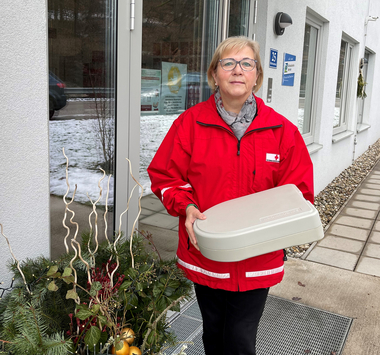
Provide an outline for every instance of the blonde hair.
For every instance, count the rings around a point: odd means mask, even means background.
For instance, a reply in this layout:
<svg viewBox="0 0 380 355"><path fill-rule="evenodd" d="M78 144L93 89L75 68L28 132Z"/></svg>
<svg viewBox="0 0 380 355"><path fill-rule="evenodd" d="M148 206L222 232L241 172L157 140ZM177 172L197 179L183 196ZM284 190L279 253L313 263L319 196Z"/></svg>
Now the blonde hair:
<svg viewBox="0 0 380 355"><path fill-rule="evenodd" d="M224 52L234 49L238 51L244 48L244 47L248 47L252 49L256 61L256 69L258 75L256 85L253 89L253 92L257 92L260 88L262 84L263 80L263 71L260 57L259 53L260 49L258 42L249 39L249 38L242 36L238 36L232 37L226 39L219 44L215 51L207 72L208 85L214 92L215 88L215 82L212 74L216 72L219 62Z"/></svg>

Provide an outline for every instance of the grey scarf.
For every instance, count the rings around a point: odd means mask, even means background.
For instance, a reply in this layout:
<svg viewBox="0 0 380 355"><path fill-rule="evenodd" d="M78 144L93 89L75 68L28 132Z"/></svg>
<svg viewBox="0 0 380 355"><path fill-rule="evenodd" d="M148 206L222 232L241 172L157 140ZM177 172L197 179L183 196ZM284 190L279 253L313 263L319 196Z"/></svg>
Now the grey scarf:
<svg viewBox="0 0 380 355"><path fill-rule="evenodd" d="M220 93L218 87L215 91L215 101L218 113L221 117L232 130L239 141L253 120L256 115L257 110L257 106L256 101L252 93L250 95L244 104L241 110L238 114L231 112L227 111L224 107Z"/></svg>

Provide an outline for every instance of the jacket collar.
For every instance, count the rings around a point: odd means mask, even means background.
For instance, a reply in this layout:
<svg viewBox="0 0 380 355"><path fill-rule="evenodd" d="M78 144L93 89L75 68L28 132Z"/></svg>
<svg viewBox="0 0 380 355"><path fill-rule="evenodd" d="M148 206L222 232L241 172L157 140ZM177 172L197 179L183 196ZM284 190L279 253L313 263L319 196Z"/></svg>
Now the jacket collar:
<svg viewBox="0 0 380 355"><path fill-rule="evenodd" d="M257 113L256 117L248 128L246 132L253 130L282 125L282 120L280 119L280 115L276 113L273 109L265 105L263 100L254 95L257 105ZM232 131L218 114L213 93L208 100L204 103L204 107L202 107L197 118L197 121L208 125L216 125L224 127L232 132Z"/></svg>

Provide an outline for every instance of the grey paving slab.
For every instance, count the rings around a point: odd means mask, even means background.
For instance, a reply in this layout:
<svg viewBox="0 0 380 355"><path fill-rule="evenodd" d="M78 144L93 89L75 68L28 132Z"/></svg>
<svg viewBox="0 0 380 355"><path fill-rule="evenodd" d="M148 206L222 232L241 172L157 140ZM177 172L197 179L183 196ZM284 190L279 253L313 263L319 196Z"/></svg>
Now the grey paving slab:
<svg viewBox="0 0 380 355"><path fill-rule="evenodd" d="M377 215L377 211L363 209L347 207L341 213L356 217L371 219L375 219Z"/></svg>
<svg viewBox="0 0 380 355"><path fill-rule="evenodd" d="M149 196L144 196L141 201L142 207L143 207L149 210L157 212L161 211L165 211L165 209L163 205L159 199L154 195L147 195Z"/></svg>
<svg viewBox="0 0 380 355"><path fill-rule="evenodd" d="M369 176L368 174L367 181L370 180L380 180L380 174L370 174Z"/></svg>
<svg viewBox="0 0 380 355"><path fill-rule="evenodd" d="M336 218L335 223L343 225L351 226L355 227L368 229L371 228L373 222L370 220L360 218L345 216L340 216Z"/></svg>
<svg viewBox="0 0 380 355"><path fill-rule="evenodd" d="M178 245L178 232L150 225L141 223L141 220L139 223L139 230L150 232L152 235L153 243L157 250L161 258L165 260L170 260L175 258Z"/></svg>
<svg viewBox="0 0 380 355"><path fill-rule="evenodd" d="M151 210L150 210L144 207L143 208L143 204L142 206L140 215L140 219L144 217L146 217L154 213L156 212Z"/></svg>
<svg viewBox="0 0 380 355"><path fill-rule="evenodd" d="M370 258L371 257L362 256L359 261L357 266L355 270L357 272L366 274L380 277L380 259Z"/></svg>
<svg viewBox="0 0 380 355"><path fill-rule="evenodd" d="M380 190L377 190L365 188L360 188L358 191L359 193L364 194L371 195L380 196Z"/></svg>
<svg viewBox="0 0 380 355"><path fill-rule="evenodd" d="M365 242L347 238L339 237L331 235L326 235L318 244L318 246L333 249L340 250L356 254L360 253L365 245ZM379 247L380 249L380 245L379 243Z"/></svg>
<svg viewBox="0 0 380 355"><path fill-rule="evenodd" d="M327 265L333 266L353 271L357 262L360 256L355 254L344 252L339 250L335 250L317 246L312 251L305 260L321 263Z"/></svg>
<svg viewBox="0 0 380 355"><path fill-rule="evenodd" d="M379 203L367 202L354 200L348 204L351 205L349 206L360 208L372 210L378 211L380 209L380 205Z"/></svg>
<svg viewBox="0 0 380 355"><path fill-rule="evenodd" d="M334 224L329 228L328 232L335 235L358 240L365 241L367 240L369 234L369 230L362 229L353 227L335 224Z"/></svg>
<svg viewBox="0 0 380 355"><path fill-rule="evenodd" d="M368 241L372 243L376 243L380 244L380 232L372 231L368 240Z"/></svg>
<svg viewBox="0 0 380 355"><path fill-rule="evenodd" d="M372 184L376 184L380 185L380 178L376 179L373 178L366 180L366 183Z"/></svg>
<svg viewBox="0 0 380 355"><path fill-rule="evenodd" d="M374 258L380 259L380 244L367 243L367 244L365 247L362 255Z"/></svg>
<svg viewBox="0 0 380 355"><path fill-rule="evenodd" d="M380 185L374 184L365 183L363 186L365 188L373 189L376 190L380 190Z"/></svg>
<svg viewBox="0 0 380 355"><path fill-rule="evenodd" d="M378 222L375 222L373 229L376 231L380 231L380 221L376 221Z"/></svg>
<svg viewBox="0 0 380 355"><path fill-rule="evenodd" d="M156 226L162 228L171 229L178 225L178 217L174 217L167 214L161 213L156 213L149 216L140 220L141 223Z"/></svg>
<svg viewBox="0 0 380 355"><path fill-rule="evenodd" d="M373 202L380 202L380 196L376 196L360 194L355 194L352 198L352 200L359 200Z"/></svg>

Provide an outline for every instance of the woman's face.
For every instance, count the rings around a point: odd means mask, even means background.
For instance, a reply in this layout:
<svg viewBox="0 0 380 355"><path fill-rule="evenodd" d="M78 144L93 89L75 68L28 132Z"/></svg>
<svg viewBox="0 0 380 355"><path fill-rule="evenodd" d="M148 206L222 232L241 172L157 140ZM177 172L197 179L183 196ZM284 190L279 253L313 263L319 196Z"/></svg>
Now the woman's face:
<svg viewBox="0 0 380 355"><path fill-rule="evenodd" d="M243 71L239 64L231 71L225 71L221 66L219 62L217 68L213 75L215 82L219 87L223 103L227 111L237 111L230 109L240 105L239 111L243 104L252 92L258 76L257 70L256 66L252 71ZM222 54L221 59L232 58L239 61L245 58L255 59L253 51L250 47L244 47L243 49L239 50L234 49L226 51Z"/></svg>

